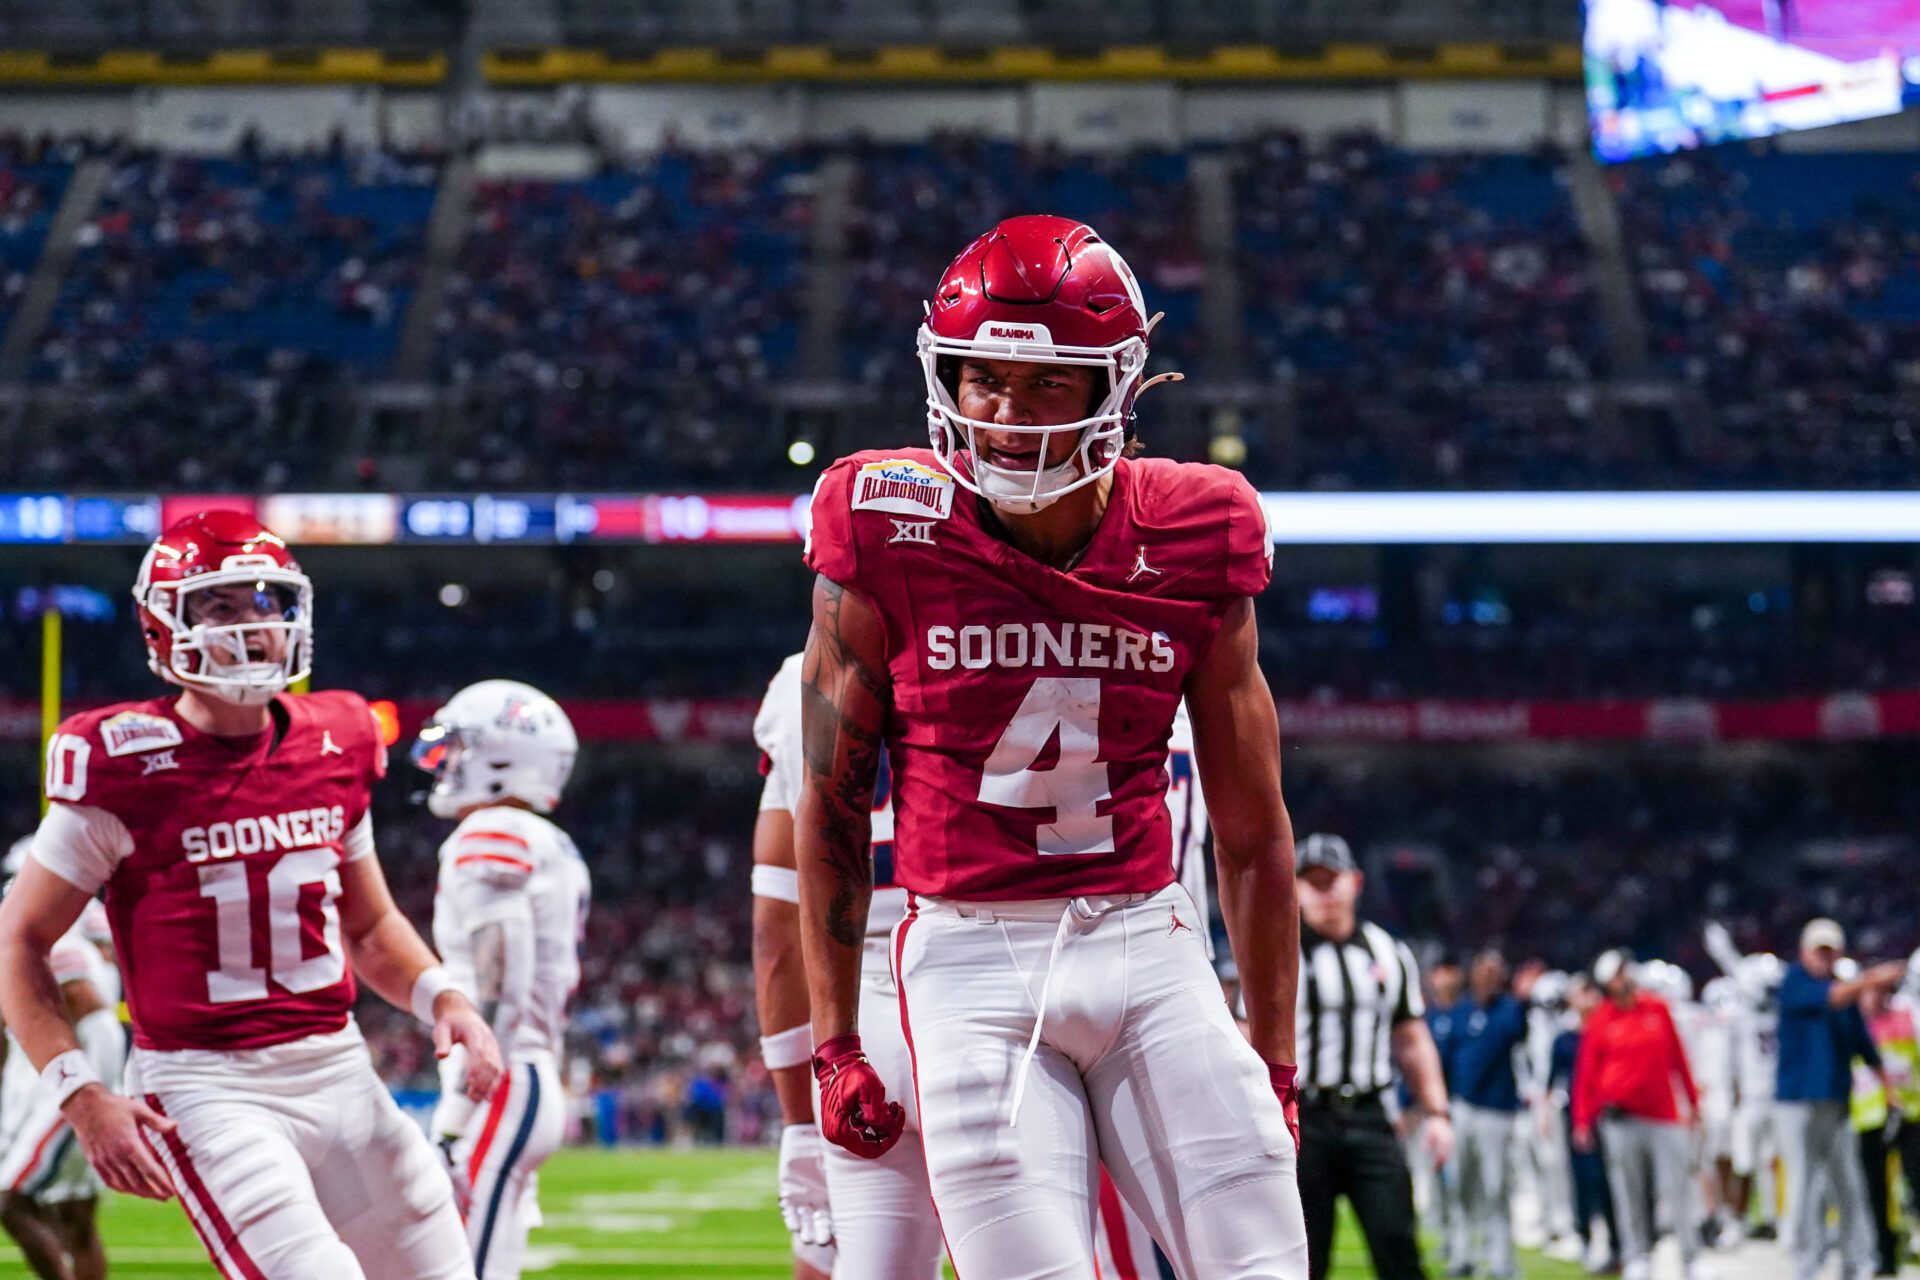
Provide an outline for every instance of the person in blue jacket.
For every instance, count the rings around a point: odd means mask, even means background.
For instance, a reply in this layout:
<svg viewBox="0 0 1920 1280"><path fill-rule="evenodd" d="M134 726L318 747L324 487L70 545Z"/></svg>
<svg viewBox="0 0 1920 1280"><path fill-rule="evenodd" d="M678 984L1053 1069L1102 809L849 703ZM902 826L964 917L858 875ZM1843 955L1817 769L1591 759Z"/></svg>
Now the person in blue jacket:
<svg viewBox="0 0 1920 1280"><path fill-rule="evenodd" d="M1508 965L1497 950L1487 949L1476 956L1469 971L1469 998L1456 1010L1451 1039L1453 1117L1458 1146L1457 1163L1470 1246L1468 1261L1494 1280L1508 1280L1517 1275L1510 1212L1516 1118L1522 1107L1514 1059L1527 1034L1527 1013L1533 987L1545 966L1536 960L1527 964L1509 981Z"/></svg>
<svg viewBox="0 0 1920 1280"><path fill-rule="evenodd" d="M1779 1051L1775 1106L1775 1126L1787 1180L1786 1212L1792 1243L1794 1280L1816 1280L1826 1247L1825 1210L1830 1195L1839 1210L1844 1280L1865 1280L1875 1269L1875 1239L1864 1174L1849 1117L1853 1061L1857 1056L1878 1072L1882 1063L1857 1005L1861 994L1868 989L1894 990L1904 977L1905 965L1895 960L1846 978L1838 972L1846 938L1840 925L1829 918L1811 920L1802 931L1798 961L1788 967L1779 990Z"/></svg>

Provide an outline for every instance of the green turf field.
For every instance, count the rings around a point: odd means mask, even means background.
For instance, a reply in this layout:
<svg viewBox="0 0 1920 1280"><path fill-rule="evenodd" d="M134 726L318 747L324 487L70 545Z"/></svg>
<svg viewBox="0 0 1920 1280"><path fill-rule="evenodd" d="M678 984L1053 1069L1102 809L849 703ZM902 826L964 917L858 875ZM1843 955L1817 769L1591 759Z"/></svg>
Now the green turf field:
<svg viewBox="0 0 1920 1280"><path fill-rule="evenodd" d="M791 1275L785 1236L775 1207L773 1155L763 1151L566 1150L557 1155L541 1172L541 1198L547 1225L535 1233L526 1275L557 1278L659 1280L768 1280ZM105 1211L104 1226L114 1280L215 1276L178 1206L115 1197ZM1358 1280L1371 1274L1363 1248L1351 1223L1343 1225L1334 1275L1341 1280ZM1580 1269L1534 1256L1526 1258L1527 1280L1576 1280ZM0 1278L27 1275L15 1255L0 1256Z"/></svg>

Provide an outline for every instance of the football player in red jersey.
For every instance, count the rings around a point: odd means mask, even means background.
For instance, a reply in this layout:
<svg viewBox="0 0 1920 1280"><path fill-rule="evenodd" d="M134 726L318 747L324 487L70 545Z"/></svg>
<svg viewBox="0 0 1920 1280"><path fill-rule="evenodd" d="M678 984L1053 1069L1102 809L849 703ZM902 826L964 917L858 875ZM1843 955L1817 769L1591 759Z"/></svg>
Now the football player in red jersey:
<svg viewBox="0 0 1920 1280"><path fill-rule="evenodd" d="M860 956L872 882L868 810L881 752L887 753L895 799L895 877L912 895L892 949L933 1197L958 1275L1006 1280L1091 1276L1101 1162L1122 1197L1145 1218L1182 1280L1306 1276L1306 1240L1295 1174L1293 1020L1299 950L1291 832L1281 792L1277 711L1259 668L1252 598L1270 578L1271 546L1259 498L1238 475L1213 467L1125 457L1152 330L1133 273L1091 229L1062 218L1025 216L1004 222L969 246L944 274L920 335L933 448L849 456L828 468L815 492L807 563L818 573L802 682L805 777L795 821L800 907L825 1138L858 1154L883 1155L898 1138L903 1114L863 1055L857 1031ZM1213 824L1221 904L1247 999L1251 1039L1241 1037L1202 947L1194 905L1176 883L1165 796L1169 733L1184 695Z"/></svg>
<svg viewBox="0 0 1920 1280"><path fill-rule="evenodd" d="M247 515L210 511L175 522L148 551L134 589L151 668L181 693L82 713L65 721L49 745L46 790L52 804L0 916L0 1012L60 1103L98 1173L115 1189L160 1200L176 1193L220 1274L232 1280L473 1280L474 1270L449 1184L422 1132L394 1106L351 1016L356 974L383 997L431 1025L437 1053L468 1049L467 1091L484 1098L500 1076L501 1058L488 1026L393 903L374 851L369 792L385 768L385 745L367 704L354 693L283 694L310 667L312 586L281 540ZM101 1086L64 1016L47 952L102 888L135 1033L124 1098Z"/></svg>

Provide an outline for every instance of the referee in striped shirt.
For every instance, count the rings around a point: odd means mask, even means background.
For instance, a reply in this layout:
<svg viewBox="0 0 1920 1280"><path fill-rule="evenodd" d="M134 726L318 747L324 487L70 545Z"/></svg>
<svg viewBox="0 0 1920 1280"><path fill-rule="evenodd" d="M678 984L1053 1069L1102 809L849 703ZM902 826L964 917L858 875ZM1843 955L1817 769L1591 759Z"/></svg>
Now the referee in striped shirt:
<svg viewBox="0 0 1920 1280"><path fill-rule="evenodd" d="M1311 1280L1324 1280L1331 1260L1337 1199L1346 1195L1358 1219L1379 1280L1423 1280L1407 1157L1381 1103L1398 1065L1422 1114L1421 1157L1444 1165L1452 1151L1447 1091L1438 1054L1426 1023L1417 967L1409 949L1377 925L1358 918L1356 905L1364 879L1344 838L1314 833L1296 846L1297 890L1303 918L1297 1016L1301 1142L1299 1181L1308 1234Z"/></svg>

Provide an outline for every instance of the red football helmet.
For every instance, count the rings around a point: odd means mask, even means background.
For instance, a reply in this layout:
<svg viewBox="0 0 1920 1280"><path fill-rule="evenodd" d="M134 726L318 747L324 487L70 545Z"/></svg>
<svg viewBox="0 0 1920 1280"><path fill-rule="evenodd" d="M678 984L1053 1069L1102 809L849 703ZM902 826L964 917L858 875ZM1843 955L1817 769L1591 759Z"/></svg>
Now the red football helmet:
<svg viewBox="0 0 1920 1280"><path fill-rule="evenodd" d="M251 516L232 511L206 511L183 517L170 526L146 552L133 590L152 671L174 684L203 690L242 706L263 704L311 671L312 586L283 541ZM230 590L197 605L194 598L218 588L251 588L251 597Z"/></svg>
<svg viewBox="0 0 1920 1280"><path fill-rule="evenodd" d="M943 273L917 341L926 382L931 446L960 485L1012 511L1035 511L1113 470L1131 433L1133 403L1142 387L1151 325L1136 278L1124 260L1089 227L1062 216L1030 215L1007 219L969 245ZM1107 389L1089 417L1056 426L1008 426L964 417L956 408L954 382L958 361L968 357L1092 366L1107 373ZM973 433L982 430L1039 434L1043 464L1054 433L1079 433L1079 449L1060 466L1011 471L979 461Z"/></svg>

